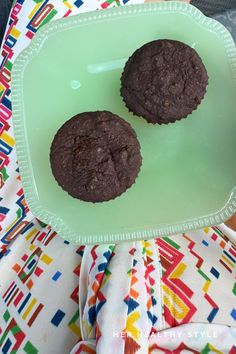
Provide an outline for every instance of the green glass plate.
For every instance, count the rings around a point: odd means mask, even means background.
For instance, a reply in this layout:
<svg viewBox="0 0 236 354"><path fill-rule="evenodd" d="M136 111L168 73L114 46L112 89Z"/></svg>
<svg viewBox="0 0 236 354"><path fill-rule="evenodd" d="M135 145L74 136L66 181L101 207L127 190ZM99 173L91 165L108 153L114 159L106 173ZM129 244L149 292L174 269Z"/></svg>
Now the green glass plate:
<svg viewBox="0 0 236 354"><path fill-rule="evenodd" d="M181 232L220 223L233 214L236 209L236 165L235 160L236 138L236 51L232 38L226 29L219 23L206 17L193 6L177 2L164 2L128 6L84 14L51 22L39 30L28 47L18 56L13 69L12 83L13 115L17 152L26 200L35 216L49 224L64 238L75 243L100 243L142 239ZM58 186L52 175L49 162L50 145L56 131L64 122L77 113L91 110L109 110L119 115L128 121L136 131L141 145L143 164L137 181L127 192L113 201L96 204L81 201L72 198ZM145 120L134 116L127 111L120 96L120 76L125 62L135 49L147 42L159 38L167 38L180 40L195 48L202 58L209 75L209 86L204 100L197 110L186 119L166 126L153 125L147 124Z"/></svg>

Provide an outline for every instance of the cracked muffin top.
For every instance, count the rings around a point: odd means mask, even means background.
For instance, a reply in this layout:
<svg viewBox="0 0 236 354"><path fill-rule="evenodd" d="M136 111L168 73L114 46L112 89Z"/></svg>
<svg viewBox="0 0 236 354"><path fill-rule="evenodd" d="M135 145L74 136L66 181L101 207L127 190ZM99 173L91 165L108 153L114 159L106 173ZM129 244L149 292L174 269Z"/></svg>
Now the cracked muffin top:
<svg viewBox="0 0 236 354"><path fill-rule="evenodd" d="M129 123L113 113L106 111L97 111L95 112L86 112L78 114L63 124L56 134L51 145L50 156L51 169L54 176L59 185L72 196L85 201L96 202L101 202L113 199L125 192L134 182L139 172L142 160L140 152L140 146L135 132Z"/></svg>
<svg viewBox="0 0 236 354"><path fill-rule="evenodd" d="M185 117L198 107L205 94L208 81L208 77L206 69L198 53L191 47L181 42L174 40L163 39L150 42L137 49L128 60L121 77L121 95L128 109L136 115L144 118L150 123L167 124Z"/></svg>

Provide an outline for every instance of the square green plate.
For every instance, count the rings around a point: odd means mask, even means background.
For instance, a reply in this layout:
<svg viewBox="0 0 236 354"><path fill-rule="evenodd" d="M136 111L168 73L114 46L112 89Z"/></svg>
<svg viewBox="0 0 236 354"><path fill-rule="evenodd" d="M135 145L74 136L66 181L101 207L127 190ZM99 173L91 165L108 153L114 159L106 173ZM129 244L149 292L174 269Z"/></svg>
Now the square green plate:
<svg viewBox="0 0 236 354"><path fill-rule="evenodd" d="M52 22L40 29L29 46L18 56L13 69L13 115L17 152L25 196L31 210L38 218L52 226L64 238L75 243L98 243L134 240L175 233L220 223L232 215L236 208L235 190L236 182L236 165L235 161L236 141L236 52L232 38L225 28L217 22L206 17L193 6L176 2L134 5L79 15ZM136 131L140 142L143 159L142 169L136 182L127 192L113 201L97 204L80 201L72 198L58 186L52 175L49 162L49 151L51 142L57 129L68 119L77 113L91 110L109 110L129 121ZM159 38L167 38L180 40L195 48L202 58L209 73L209 85L204 101L194 113L186 119L167 126L151 125L141 118L135 117L127 111L120 96L120 76L125 62L135 49L147 42Z"/></svg>

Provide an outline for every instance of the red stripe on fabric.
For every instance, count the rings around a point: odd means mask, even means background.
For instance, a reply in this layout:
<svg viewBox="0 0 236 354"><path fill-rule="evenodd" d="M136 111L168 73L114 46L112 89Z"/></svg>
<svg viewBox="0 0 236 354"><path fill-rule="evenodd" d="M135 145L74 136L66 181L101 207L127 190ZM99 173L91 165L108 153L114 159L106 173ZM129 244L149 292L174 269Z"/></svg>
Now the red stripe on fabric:
<svg viewBox="0 0 236 354"><path fill-rule="evenodd" d="M167 250L172 254L176 254L177 255L181 254L180 252L173 247L167 242L160 238L156 239L155 238L155 242L157 246L163 248Z"/></svg>
<svg viewBox="0 0 236 354"><path fill-rule="evenodd" d="M18 305L21 300L23 296L23 292L20 292L16 298L13 303L14 303L15 307Z"/></svg>
<svg viewBox="0 0 236 354"><path fill-rule="evenodd" d="M15 288L17 289L15 290L7 303L7 306L9 306L12 301L15 297L19 290L19 288Z"/></svg>
<svg viewBox="0 0 236 354"><path fill-rule="evenodd" d="M171 278L171 282L175 284L180 290L184 292L185 295L189 298L191 298L194 292L184 283L183 282L181 279L175 278Z"/></svg>
<svg viewBox="0 0 236 354"><path fill-rule="evenodd" d="M220 262L223 266L224 265L225 268L231 273L232 273L232 269L229 268L226 264L227 263L224 263L221 259Z"/></svg>
<svg viewBox="0 0 236 354"><path fill-rule="evenodd" d="M57 234L56 232L52 232L49 237L48 237L44 243L44 245L48 245L49 243Z"/></svg>
<svg viewBox="0 0 236 354"><path fill-rule="evenodd" d="M27 31L26 36L30 39L32 39L34 35L34 33L30 31Z"/></svg>
<svg viewBox="0 0 236 354"><path fill-rule="evenodd" d="M17 193L18 196L22 196L23 194L23 188L20 188L18 192Z"/></svg>
<svg viewBox="0 0 236 354"><path fill-rule="evenodd" d="M206 299L210 304L213 308L218 308L217 304L213 301L211 297L210 297L206 292L204 296Z"/></svg>
<svg viewBox="0 0 236 354"><path fill-rule="evenodd" d="M3 296L3 300L5 298L12 288L15 283L14 280L6 291Z"/></svg>
<svg viewBox="0 0 236 354"><path fill-rule="evenodd" d="M69 9L65 14L63 17L65 17L69 16L72 12L73 11Z"/></svg>
<svg viewBox="0 0 236 354"><path fill-rule="evenodd" d="M33 323L42 309L43 307L42 303L41 305L40 303L31 317L28 322L28 326L31 327Z"/></svg>
<svg viewBox="0 0 236 354"><path fill-rule="evenodd" d="M228 250L229 252L230 253L234 256L236 257L236 253L233 249L232 247Z"/></svg>
<svg viewBox="0 0 236 354"><path fill-rule="evenodd" d="M166 322L167 322L169 326L173 327L179 325L179 324L176 320L171 313L169 309L165 304L164 306L164 318Z"/></svg>
<svg viewBox="0 0 236 354"><path fill-rule="evenodd" d="M39 241L41 241L45 238L46 234L45 232L42 232L37 239Z"/></svg>

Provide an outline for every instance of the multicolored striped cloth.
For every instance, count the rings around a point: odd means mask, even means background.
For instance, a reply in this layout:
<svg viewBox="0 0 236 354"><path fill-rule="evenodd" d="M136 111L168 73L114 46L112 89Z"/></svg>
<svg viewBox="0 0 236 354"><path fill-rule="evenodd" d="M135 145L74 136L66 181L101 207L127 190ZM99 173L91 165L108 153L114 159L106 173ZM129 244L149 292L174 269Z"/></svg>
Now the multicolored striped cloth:
<svg viewBox="0 0 236 354"><path fill-rule="evenodd" d="M0 349L3 354L16 353L41 354L76 353L122 354L183 353L236 353L236 266L235 233L215 227L180 235L153 239L148 241L132 242L119 245L108 245L74 246L63 240L47 225L34 218L26 204L21 184L15 151L11 112L11 69L16 57L30 42L39 27L48 21L82 12L141 2L143 0L85 0L70 0L66 1L50 0L17 0L11 12L5 37L1 50L0 65L0 248Z"/></svg>

